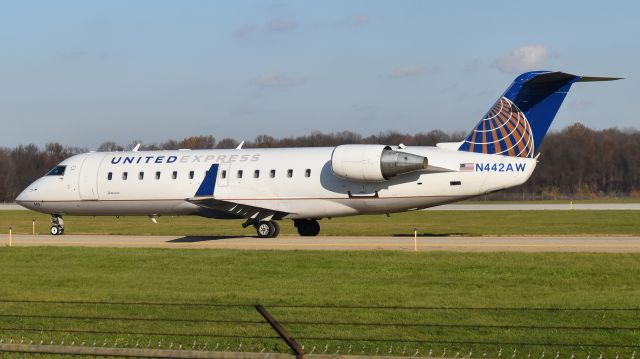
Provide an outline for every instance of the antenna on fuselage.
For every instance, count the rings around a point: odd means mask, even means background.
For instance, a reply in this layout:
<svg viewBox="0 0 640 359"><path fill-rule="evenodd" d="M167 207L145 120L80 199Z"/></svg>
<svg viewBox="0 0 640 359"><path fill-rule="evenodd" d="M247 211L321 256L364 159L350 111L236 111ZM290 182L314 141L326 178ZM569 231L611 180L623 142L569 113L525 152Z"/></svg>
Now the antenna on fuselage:
<svg viewBox="0 0 640 359"><path fill-rule="evenodd" d="M139 148L141 147L141 143L137 143L139 144L136 144L132 150L132 152L138 152Z"/></svg>
<svg viewBox="0 0 640 359"><path fill-rule="evenodd" d="M243 144L244 146L245 141L243 141L235 148L238 150L242 149Z"/></svg>

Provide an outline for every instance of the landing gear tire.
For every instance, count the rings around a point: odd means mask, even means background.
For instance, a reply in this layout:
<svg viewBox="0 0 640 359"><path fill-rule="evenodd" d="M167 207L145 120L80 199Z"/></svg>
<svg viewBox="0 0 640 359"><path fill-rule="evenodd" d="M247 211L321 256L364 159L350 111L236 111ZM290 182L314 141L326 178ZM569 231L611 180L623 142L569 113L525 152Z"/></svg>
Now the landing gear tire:
<svg viewBox="0 0 640 359"><path fill-rule="evenodd" d="M57 215L53 214L51 218L51 223L50 234L53 235L60 235L64 234L64 223L63 219L61 215Z"/></svg>
<svg viewBox="0 0 640 359"><path fill-rule="evenodd" d="M278 236L280 230L278 222L272 221L264 221L256 224L255 226L258 237L263 238L274 238Z"/></svg>
<svg viewBox="0 0 640 359"><path fill-rule="evenodd" d="M317 220L303 219L305 220L295 220L294 223L298 231L299 235L304 236L317 236L320 231L320 226Z"/></svg>
<svg viewBox="0 0 640 359"><path fill-rule="evenodd" d="M64 231L65 230L61 227L57 225L53 225L52 227L51 225L50 231L51 235L62 235Z"/></svg>

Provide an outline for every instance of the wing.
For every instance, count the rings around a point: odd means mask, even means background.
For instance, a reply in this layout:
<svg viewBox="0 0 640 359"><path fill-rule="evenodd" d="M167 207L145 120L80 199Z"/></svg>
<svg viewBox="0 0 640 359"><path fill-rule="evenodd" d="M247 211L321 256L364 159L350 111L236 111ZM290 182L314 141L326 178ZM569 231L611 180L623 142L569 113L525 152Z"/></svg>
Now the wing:
<svg viewBox="0 0 640 359"><path fill-rule="evenodd" d="M273 219L281 219L290 213L267 208L248 205L231 201L215 199L213 196L208 196L204 197L200 196L196 196L185 200L186 201L207 209L230 214L230 215L239 217L246 218L248 225L261 221L267 221Z"/></svg>
<svg viewBox="0 0 640 359"><path fill-rule="evenodd" d="M262 221L267 221L273 219L281 219L290 213L268 208L253 206L225 200L216 199L214 193L219 164L212 164L203 181L197 191L194 197L185 199L186 201L203 208L228 214L232 217L246 218L247 220L243 226L247 226Z"/></svg>

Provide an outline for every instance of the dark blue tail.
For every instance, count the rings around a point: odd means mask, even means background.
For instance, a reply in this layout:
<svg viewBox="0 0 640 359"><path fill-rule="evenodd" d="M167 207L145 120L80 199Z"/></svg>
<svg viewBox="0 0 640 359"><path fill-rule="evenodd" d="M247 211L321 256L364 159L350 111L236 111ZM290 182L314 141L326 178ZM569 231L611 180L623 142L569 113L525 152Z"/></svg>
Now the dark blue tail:
<svg viewBox="0 0 640 359"><path fill-rule="evenodd" d="M619 78L591 77L583 77L561 72L536 71L525 73L517 77L507 90L465 139L459 150L463 151L492 154L497 154L520 157L534 157L555 116L573 83L578 82L615 80Z"/></svg>

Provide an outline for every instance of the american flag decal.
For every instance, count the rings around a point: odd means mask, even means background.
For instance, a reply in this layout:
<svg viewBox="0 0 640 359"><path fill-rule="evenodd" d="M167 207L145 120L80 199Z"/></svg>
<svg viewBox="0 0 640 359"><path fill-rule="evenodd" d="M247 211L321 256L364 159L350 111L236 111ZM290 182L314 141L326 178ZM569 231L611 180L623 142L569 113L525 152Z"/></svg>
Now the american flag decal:
<svg viewBox="0 0 640 359"><path fill-rule="evenodd" d="M460 166L459 171L462 172L473 172L475 168L475 164L473 163L461 163Z"/></svg>

